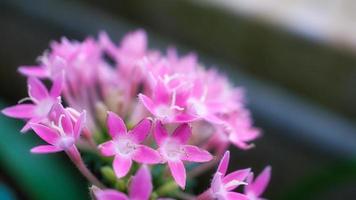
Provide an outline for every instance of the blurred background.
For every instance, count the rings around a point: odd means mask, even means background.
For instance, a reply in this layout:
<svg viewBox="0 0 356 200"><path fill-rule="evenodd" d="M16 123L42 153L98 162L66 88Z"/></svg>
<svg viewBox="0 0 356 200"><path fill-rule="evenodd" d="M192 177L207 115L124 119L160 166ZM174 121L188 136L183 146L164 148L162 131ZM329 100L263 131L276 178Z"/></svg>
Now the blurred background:
<svg viewBox="0 0 356 200"><path fill-rule="evenodd" d="M247 151L233 150L233 168L251 167L258 172L267 164L272 165L273 171L272 181L264 197L271 199L311 199L315 200L356 199L356 16L356 1L350 0L157 0L143 1L137 0L125 1L111 0L103 1L87 0L69 1L50 0L0 0L0 109L26 96L25 79L17 73L17 66L25 64L35 64L36 59L48 46L50 40L58 40L61 36L81 40L88 35L96 36L100 30L106 30L117 42L125 32L142 27L148 31L151 47L162 49L169 45L176 45L181 52L196 51L204 64L218 66L221 71L229 75L234 84L244 86L247 90L248 102L257 126L263 130L264 136L255 142L257 148ZM71 165L64 155L58 154L38 156L29 154L29 148L41 142L31 134L20 135L19 131L21 122L0 116L0 199L89 199L86 182Z"/></svg>

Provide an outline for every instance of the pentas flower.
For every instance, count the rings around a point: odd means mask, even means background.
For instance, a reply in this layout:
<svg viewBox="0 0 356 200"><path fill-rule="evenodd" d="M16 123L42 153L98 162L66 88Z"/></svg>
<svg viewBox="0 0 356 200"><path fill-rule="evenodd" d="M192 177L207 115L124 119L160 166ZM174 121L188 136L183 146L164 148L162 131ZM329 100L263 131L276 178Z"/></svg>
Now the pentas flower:
<svg viewBox="0 0 356 200"><path fill-rule="evenodd" d="M113 168L115 173L118 178L124 177L128 173L130 169L132 164L132 160L140 163L147 164L152 164L159 163L161 160L160 156L157 151L156 151L151 148L141 144L145 139L149 132L151 128L151 121L148 119L144 119L135 126L131 131L127 131L124 121L118 116L112 112L108 112L107 123L108 131L112 139L98 146L101 152L105 156L115 156L113 163Z"/></svg>
<svg viewBox="0 0 356 200"><path fill-rule="evenodd" d="M150 171L146 165L143 165L136 173L132 178L130 183L128 187L128 195L113 189L109 189L99 190L101 189L94 190L94 194L97 199L98 200L148 200L152 192L153 187L151 177Z"/></svg>
<svg viewBox="0 0 356 200"><path fill-rule="evenodd" d="M268 166L261 172L261 174L254 179L253 178L253 173L252 173L248 176L247 181L248 185L245 186L244 191L249 200L265 200L265 199L260 197L263 193L267 187L270 180L271 172L271 168L272 167Z"/></svg>
<svg viewBox="0 0 356 200"><path fill-rule="evenodd" d="M232 191L241 185L246 185L245 179L247 178L250 173L250 169L246 169L240 170L235 171L226 175L228 167L230 155L229 151L226 151L221 161L220 162L216 173L215 173L211 183L211 188L198 197L199 200L211 200L215 199L222 200L248 200L247 196L243 194L236 192Z"/></svg>
<svg viewBox="0 0 356 200"><path fill-rule="evenodd" d="M53 107L50 114L51 115L50 120L54 120L46 124L34 123L30 123L31 127L38 136L49 144L47 145L42 145L32 148L31 151L33 153L51 153L55 152L71 150L75 145L76 141L78 140L85 122L85 111L82 112L79 117L75 123L72 120L68 111L64 109L60 103L56 103Z"/></svg>
<svg viewBox="0 0 356 200"><path fill-rule="evenodd" d="M156 118L160 120L165 123L181 123L193 121L198 118L188 114L184 112L184 108L186 104L186 99L187 95L183 90L182 92L177 89L170 89L163 81L162 79L157 80L155 88L153 90L153 97L151 98L143 94L139 94L139 99L151 114Z"/></svg>
<svg viewBox="0 0 356 200"><path fill-rule="evenodd" d="M213 158L209 152L192 145L188 145L187 143L192 133L190 128L188 124L180 124L170 136L163 126L161 122L158 121L155 128L154 135L156 141L159 146L158 150L162 158L164 163L168 163L168 166L173 177L176 182L181 188L185 189L186 179L186 172L183 161L198 162L208 162Z"/></svg>
<svg viewBox="0 0 356 200"><path fill-rule="evenodd" d="M38 79L33 77L28 78L27 82L28 88L28 95L30 96L21 101L28 100L32 101L32 103L24 103L6 108L1 112L10 117L28 120L27 124L23 128L21 131L24 132L30 128L29 123L37 123L47 119L47 117L51 109L54 104L60 101L60 96L63 83L62 76L57 76L52 85L52 86L49 92L44 84Z"/></svg>

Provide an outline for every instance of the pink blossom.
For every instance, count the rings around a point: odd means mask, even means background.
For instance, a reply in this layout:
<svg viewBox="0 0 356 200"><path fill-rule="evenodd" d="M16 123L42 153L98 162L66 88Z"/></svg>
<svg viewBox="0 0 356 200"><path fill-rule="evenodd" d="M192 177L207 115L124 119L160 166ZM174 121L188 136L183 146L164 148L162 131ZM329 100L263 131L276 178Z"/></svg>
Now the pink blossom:
<svg viewBox="0 0 356 200"><path fill-rule="evenodd" d="M128 187L128 195L125 194L116 190L111 189L99 190L94 191L95 196L99 200L148 200L151 194L153 186L152 184L151 175L149 170L147 166L143 165L136 173L135 176L133 176L129 186Z"/></svg>
<svg viewBox="0 0 356 200"><path fill-rule="evenodd" d="M246 185L245 179L247 178L250 172L250 169L246 169L240 170L235 171L226 175L228 167L230 154L227 150L224 155L219 164L217 171L214 175L212 180L210 189L208 190L197 198L201 200L205 199L208 200L212 199L225 200L248 200L248 197L246 195L236 192L231 192L236 188L241 185Z"/></svg>
<svg viewBox="0 0 356 200"><path fill-rule="evenodd" d="M60 101L60 97L62 86L62 76L57 76L53 83L50 91L48 91L44 84L36 78L32 77L28 78L27 84L28 86L28 93L29 97L28 97L23 100L29 100L33 103L24 103L6 108L1 112L10 117L28 120L27 124L23 127L22 132L26 131L30 128L28 123L37 123L46 120L47 116L51 109L54 104Z"/></svg>
<svg viewBox="0 0 356 200"><path fill-rule="evenodd" d="M144 141L150 130L151 126L151 121L148 119L144 119L135 126L131 131L127 131L126 127L123 120L113 112L108 112L107 123L108 131L112 138L112 140L106 142L100 145L99 148L101 152L104 156L115 156L113 163L113 168L115 173L118 178L124 177L128 173L130 169L132 164L132 160L141 163L148 164L152 164L159 163L161 159L158 152L149 147L139 144Z"/></svg>
<svg viewBox="0 0 356 200"><path fill-rule="evenodd" d="M188 124L182 124L178 126L175 130L172 135L169 135L161 123L162 122L157 122L156 127L154 132L154 136L156 141L159 146L158 150L162 157L163 158L163 162L167 162L172 175L174 179L179 186L184 189L186 181L186 173L183 161L198 162L208 162L213 158L209 152L192 145L188 145L186 144L191 135L191 129Z"/></svg>
<svg viewBox="0 0 356 200"><path fill-rule="evenodd" d="M78 140L85 122L85 115L86 117L85 111L82 112L76 122L74 123L71 118L68 112L64 109L60 103L56 103L53 107L50 114L50 118L51 122L46 125L44 124L34 123L30 123L30 126L39 137L49 144L47 145L42 145L32 148L31 151L33 153L49 153L61 151L65 151L69 150L74 147L77 140Z"/></svg>
<svg viewBox="0 0 356 200"><path fill-rule="evenodd" d="M265 199L260 197L263 193L267 187L270 180L271 172L271 167L269 166L267 166L261 173L260 175L256 177L257 178L253 180L253 173L252 173L248 176L247 181L248 185L245 186L245 193L247 196L249 200L263 200Z"/></svg>
<svg viewBox="0 0 356 200"><path fill-rule="evenodd" d="M187 94L185 91L181 91L177 89L170 89L168 85L162 80L158 79L154 88L153 91L152 97L149 97L143 94L139 94L139 99L143 104L150 112L156 118L166 123L178 122L181 123L193 121L197 119L197 117L188 114L184 112L184 108L186 104Z"/></svg>

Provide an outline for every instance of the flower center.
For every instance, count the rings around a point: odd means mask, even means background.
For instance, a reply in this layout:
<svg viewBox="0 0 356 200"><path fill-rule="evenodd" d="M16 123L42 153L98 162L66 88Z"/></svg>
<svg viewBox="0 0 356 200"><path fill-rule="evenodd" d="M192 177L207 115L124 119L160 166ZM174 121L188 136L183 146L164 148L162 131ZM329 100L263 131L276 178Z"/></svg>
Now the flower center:
<svg viewBox="0 0 356 200"><path fill-rule="evenodd" d="M163 144L160 151L163 157L167 160L180 160L181 156L185 153L180 144L174 140L168 138Z"/></svg>
<svg viewBox="0 0 356 200"><path fill-rule="evenodd" d="M38 102L37 106L35 111L38 116L43 116L43 117L47 116L51 109L54 103L54 101L53 100L48 98L49 99L44 99Z"/></svg>
<svg viewBox="0 0 356 200"><path fill-rule="evenodd" d="M124 155L128 155L135 151L137 147L137 144L132 141L131 139L127 138L118 138L120 139L116 140L116 150L119 154Z"/></svg>
<svg viewBox="0 0 356 200"><path fill-rule="evenodd" d="M61 136L57 144L60 148L67 149L73 145L75 141L73 137L69 136Z"/></svg>
<svg viewBox="0 0 356 200"><path fill-rule="evenodd" d="M173 111L172 110L169 106L165 105L160 105L154 110L156 111L156 115L160 118L162 119L167 118L173 115Z"/></svg>

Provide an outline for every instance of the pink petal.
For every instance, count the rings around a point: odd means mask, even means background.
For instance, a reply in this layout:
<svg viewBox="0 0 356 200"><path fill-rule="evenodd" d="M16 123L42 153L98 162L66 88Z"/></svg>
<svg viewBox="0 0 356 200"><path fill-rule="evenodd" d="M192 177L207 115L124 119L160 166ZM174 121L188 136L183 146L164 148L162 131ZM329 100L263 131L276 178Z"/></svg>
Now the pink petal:
<svg viewBox="0 0 356 200"><path fill-rule="evenodd" d="M194 121L199 119L200 117L193 115L182 113L184 114L179 114L176 116L175 117L174 121L177 122L182 123L186 123Z"/></svg>
<svg viewBox="0 0 356 200"><path fill-rule="evenodd" d="M251 182L249 186L248 186L250 191L252 191L256 196L260 196L265 190L270 180L271 172L271 167L269 166L267 166L259 176L258 175L252 184Z"/></svg>
<svg viewBox="0 0 356 200"><path fill-rule="evenodd" d="M153 186L152 185L151 175L149 170L147 166L143 165L136 173L134 177L133 177L129 187L129 191L128 192L130 199L145 200L149 199L150 196L152 191Z"/></svg>
<svg viewBox="0 0 356 200"><path fill-rule="evenodd" d="M75 124L74 129L74 138L77 138L75 139L79 138L80 134L82 130L85 125L86 119L86 111L83 111L80 115L78 119Z"/></svg>
<svg viewBox="0 0 356 200"><path fill-rule="evenodd" d="M97 199L98 200L129 200L129 198L124 194L115 190L111 189L107 189L105 190L99 190L94 192L95 196Z"/></svg>
<svg viewBox="0 0 356 200"><path fill-rule="evenodd" d="M149 132L151 128L151 120L150 120L146 118L139 122L131 131L131 133L133 137L136 141L138 143L142 143L145 139Z"/></svg>
<svg viewBox="0 0 356 200"><path fill-rule="evenodd" d="M17 105L9 107L6 108L1 111L3 114L9 117L18 118L31 118L35 115L34 114L35 105L31 104L20 104L18 105Z"/></svg>
<svg viewBox="0 0 356 200"><path fill-rule="evenodd" d="M181 142L179 143L185 144L187 143L192 133L190 126L186 123L182 124L176 128L172 135L173 138L177 139L177 140Z"/></svg>
<svg viewBox="0 0 356 200"><path fill-rule="evenodd" d="M121 154L116 154L116 155L113 162L113 168L115 173L118 178L122 178L122 177L126 176L130 169L132 164L132 161L130 157L126 157L119 155Z"/></svg>
<svg viewBox="0 0 356 200"><path fill-rule="evenodd" d="M122 49L128 53L138 53L140 54L145 52L147 45L147 36L144 30L137 30L126 35L122 40L120 46Z"/></svg>
<svg viewBox="0 0 356 200"><path fill-rule="evenodd" d="M44 78L48 76L48 74L46 70L42 67L38 66L21 66L23 67L19 67L18 71L22 74L29 77L33 77Z"/></svg>
<svg viewBox="0 0 356 200"><path fill-rule="evenodd" d="M112 112L109 111L108 113L107 122L108 131L112 138L114 138L120 135L125 135L127 131L124 121L116 114Z"/></svg>
<svg viewBox="0 0 356 200"><path fill-rule="evenodd" d="M155 164L160 163L162 159L161 158L159 153L153 149L149 147L142 145L140 145L134 153L132 158L137 162L145 164Z"/></svg>
<svg viewBox="0 0 356 200"><path fill-rule="evenodd" d="M172 175L176 183L183 189L185 188L186 180L186 173L184 165L182 161L180 160L176 161L168 161L168 165L170 169Z"/></svg>
<svg viewBox="0 0 356 200"><path fill-rule="evenodd" d="M160 146L168 136L168 134L160 121L157 121L155 127L154 136L156 143Z"/></svg>
<svg viewBox="0 0 356 200"><path fill-rule="evenodd" d="M190 161L193 162L207 162L211 160L212 160L213 157L212 156L208 151L204 150L192 145L184 145L184 150L186 154L185 155L184 160Z"/></svg>
<svg viewBox="0 0 356 200"><path fill-rule="evenodd" d="M37 146L31 149L31 153L41 154L48 153L53 153L61 151L63 151L63 149L56 146L48 145L39 145L41 146Z"/></svg>
<svg viewBox="0 0 356 200"><path fill-rule="evenodd" d="M50 96L54 97L55 98L61 95L61 93L63 86L64 78L64 74L62 73L56 77L53 82L53 84L50 91Z"/></svg>
<svg viewBox="0 0 356 200"><path fill-rule="evenodd" d="M138 96L140 101L151 114L154 114L155 112L155 107L153 102L150 98L143 94L139 94Z"/></svg>
<svg viewBox="0 0 356 200"><path fill-rule="evenodd" d="M32 118L26 122L26 124L24 126L20 131L22 133L24 133L31 129L31 128L30 124L33 123L39 123L44 119L35 117L33 118Z"/></svg>
<svg viewBox="0 0 356 200"><path fill-rule="evenodd" d="M224 155L223 156L223 157L220 162L217 170L219 172L224 176L226 173L228 167L230 155L230 152L228 151L226 151Z"/></svg>
<svg viewBox="0 0 356 200"><path fill-rule="evenodd" d="M155 85L154 91L155 99L154 97L155 103L160 104L169 104L171 100L170 93L169 93L167 88L163 82L163 81L159 79L157 82L156 87Z"/></svg>
<svg viewBox="0 0 356 200"><path fill-rule="evenodd" d="M58 133L54 130L48 127L41 124L37 124L33 123L29 125L31 126L31 127L37 135L45 141L50 144L55 145L59 137Z"/></svg>
<svg viewBox="0 0 356 200"><path fill-rule="evenodd" d="M234 192L228 192L226 195L227 200L249 200L249 198L245 195L240 193Z"/></svg>
<svg viewBox="0 0 356 200"><path fill-rule="evenodd" d="M241 182L246 180L246 179L249 175L251 170L249 169L245 169L241 170L238 170L227 175L223 178L223 183L226 184L230 182L236 180L234 181L239 181ZM235 188L239 186L240 185L231 185L231 186L226 188L226 190L231 191L229 190L234 190Z"/></svg>
<svg viewBox="0 0 356 200"><path fill-rule="evenodd" d="M108 141L99 145L98 148L100 151L102 155L107 156L112 156L116 154L115 145L113 141L111 140L109 141Z"/></svg>
<svg viewBox="0 0 356 200"><path fill-rule="evenodd" d="M220 172L216 172L213 177L213 178L211 182L211 189L213 193L218 192L219 192L221 187L223 187L222 182L222 176L223 176Z"/></svg>
<svg viewBox="0 0 356 200"><path fill-rule="evenodd" d="M63 109L64 117L60 118L61 120L61 122L60 122L62 126L65 133L69 135L73 135L74 137L73 132L74 134L74 129L72 121L70 116L68 112L69 111L64 110L64 107Z"/></svg>
<svg viewBox="0 0 356 200"><path fill-rule="evenodd" d="M47 98L49 96L48 91L44 84L38 79L33 77L29 77L31 78L28 78L28 88L29 96L37 100L41 100Z"/></svg>

